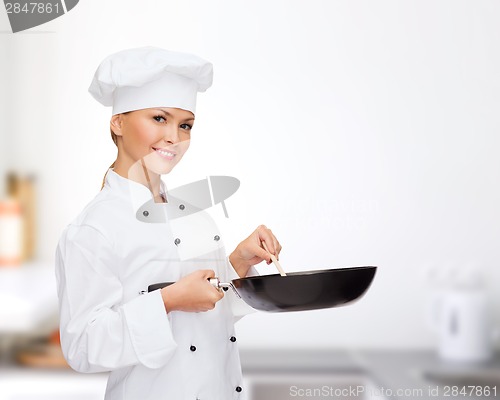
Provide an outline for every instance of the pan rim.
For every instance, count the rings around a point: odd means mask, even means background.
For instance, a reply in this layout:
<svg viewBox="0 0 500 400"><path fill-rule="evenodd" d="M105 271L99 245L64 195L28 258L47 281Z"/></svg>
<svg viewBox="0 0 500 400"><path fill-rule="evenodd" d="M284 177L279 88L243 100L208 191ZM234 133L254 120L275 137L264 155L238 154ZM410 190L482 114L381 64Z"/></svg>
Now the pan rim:
<svg viewBox="0 0 500 400"><path fill-rule="evenodd" d="M233 279L232 282L235 282L243 280L250 280L261 279L265 277L278 277L282 278L304 276L313 275L318 275L326 273L339 272L343 272L361 270L371 270L376 271L378 267L376 266L356 266L354 267L346 267L327 269L297 271L286 273L286 276L282 276L278 273L274 274L251 276L240 278Z"/></svg>

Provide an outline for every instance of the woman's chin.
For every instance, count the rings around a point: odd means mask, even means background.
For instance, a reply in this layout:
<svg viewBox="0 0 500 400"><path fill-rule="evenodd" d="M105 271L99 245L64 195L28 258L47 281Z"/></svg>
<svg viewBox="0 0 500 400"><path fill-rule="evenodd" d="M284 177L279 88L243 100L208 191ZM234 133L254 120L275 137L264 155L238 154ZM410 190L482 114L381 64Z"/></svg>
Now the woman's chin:
<svg viewBox="0 0 500 400"><path fill-rule="evenodd" d="M151 165L147 165L148 170L149 170L154 173L160 175L164 175L170 173L176 165L178 163L169 162L167 163L164 162L160 163L151 163Z"/></svg>

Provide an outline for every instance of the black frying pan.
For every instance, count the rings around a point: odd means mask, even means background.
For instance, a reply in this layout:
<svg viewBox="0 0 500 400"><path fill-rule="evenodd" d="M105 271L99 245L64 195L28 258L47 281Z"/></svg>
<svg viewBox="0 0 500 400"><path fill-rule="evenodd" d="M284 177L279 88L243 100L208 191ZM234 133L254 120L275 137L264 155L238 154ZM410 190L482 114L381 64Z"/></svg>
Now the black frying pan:
<svg viewBox="0 0 500 400"><path fill-rule="evenodd" d="M239 297L252 307L258 310L272 312L299 311L337 307L348 304L360 298L368 289L375 275L377 267L371 266L297 272L287 273L286 277L278 274L240 278L233 280L229 283L222 283L217 278L209 279L210 283L216 287L226 290L231 287ZM148 286L148 291L159 289L173 283L160 283Z"/></svg>

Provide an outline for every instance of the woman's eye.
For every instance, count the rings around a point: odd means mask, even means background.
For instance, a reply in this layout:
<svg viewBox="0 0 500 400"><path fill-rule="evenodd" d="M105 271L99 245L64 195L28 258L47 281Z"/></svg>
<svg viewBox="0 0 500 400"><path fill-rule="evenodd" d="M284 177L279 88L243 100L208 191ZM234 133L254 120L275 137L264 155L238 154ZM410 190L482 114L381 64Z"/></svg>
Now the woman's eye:
<svg viewBox="0 0 500 400"><path fill-rule="evenodd" d="M156 122L164 122L167 120L162 116L154 116L156 117L152 117L154 118Z"/></svg>
<svg viewBox="0 0 500 400"><path fill-rule="evenodd" d="M180 125L181 129L187 130L191 130L192 129L192 125L185 123Z"/></svg>

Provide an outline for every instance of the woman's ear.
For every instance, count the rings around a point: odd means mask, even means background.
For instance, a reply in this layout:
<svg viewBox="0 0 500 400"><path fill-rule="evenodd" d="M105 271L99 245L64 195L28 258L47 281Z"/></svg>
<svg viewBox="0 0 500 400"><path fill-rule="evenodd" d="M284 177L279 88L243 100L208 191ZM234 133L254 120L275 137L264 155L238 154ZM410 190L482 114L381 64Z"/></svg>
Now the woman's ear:
<svg viewBox="0 0 500 400"><path fill-rule="evenodd" d="M110 121L110 128L113 133L117 136L122 136L122 131L121 133L122 125L122 115L120 114L115 114L117 115L113 115Z"/></svg>

